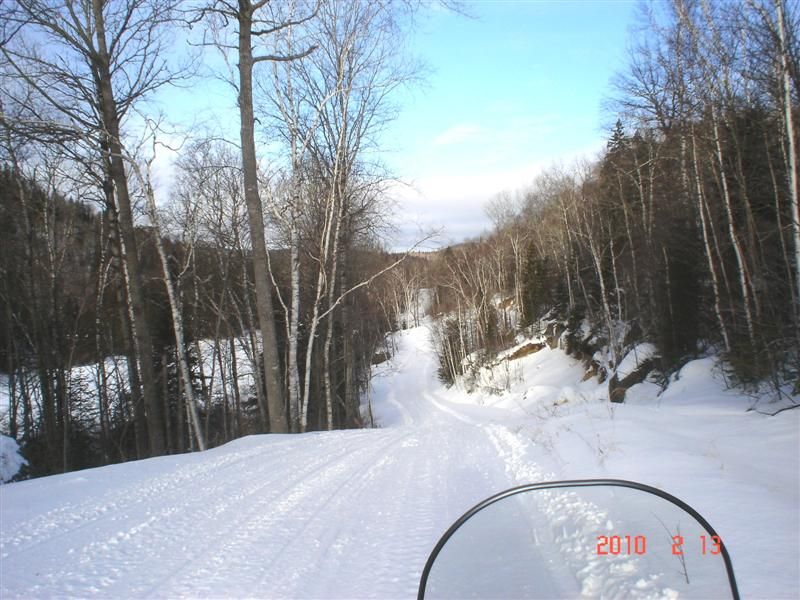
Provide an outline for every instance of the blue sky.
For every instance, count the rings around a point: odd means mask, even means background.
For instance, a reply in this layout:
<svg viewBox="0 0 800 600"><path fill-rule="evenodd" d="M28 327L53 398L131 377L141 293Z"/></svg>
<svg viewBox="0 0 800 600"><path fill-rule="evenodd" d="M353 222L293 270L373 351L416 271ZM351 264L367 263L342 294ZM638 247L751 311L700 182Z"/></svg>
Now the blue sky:
<svg viewBox="0 0 800 600"><path fill-rule="evenodd" d="M496 1L463 2L472 19L430 3L421 13L406 45L409 55L427 65L425 83L398 91L393 99L400 109L398 119L389 125L382 138L382 161L401 182L392 191L397 201L396 234L387 244L398 250L412 244L422 231L441 230L436 245L478 236L491 226L483 207L496 193L519 190L529 184L541 170L555 163L568 164L581 157L594 155L605 146L607 124L615 119L601 111L602 100L611 93L610 79L625 64L628 30L635 19L637 0L604 0ZM208 77L185 90L172 90L161 99L171 119L195 130L203 123L228 131L233 140L239 138L235 94L230 87ZM164 155L156 180L169 181L171 157ZM208 69L223 67L219 56L210 51L203 59Z"/></svg>
<svg viewBox="0 0 800 600"><path fill-rule="evenodd" d="M609 115L602 113L602 100L611 93L610 78L625 65L628 29L635 19L637 1L472 2L465 5L474 18L434 9L422 16L409 44L410 52L428 64L430 71L425 86L403 92L400 116L385 133L386 161L394 173L414 188L397 188L404 220L396 242L400 247L414 236L409 221L416 221L426 228L444 228L440 242L478 235L490 225L482 209L491 196L504 190L515 191L530 182L540 170L553 163L568 163L581 156L591 156L604 146Z"/></svg>

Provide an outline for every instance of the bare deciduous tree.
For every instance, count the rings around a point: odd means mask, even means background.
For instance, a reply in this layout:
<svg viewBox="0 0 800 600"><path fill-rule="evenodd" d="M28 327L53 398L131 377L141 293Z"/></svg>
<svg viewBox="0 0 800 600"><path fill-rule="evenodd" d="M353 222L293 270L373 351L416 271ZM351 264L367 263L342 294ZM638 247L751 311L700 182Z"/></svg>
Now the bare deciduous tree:
<svg viewBox="0 0 800 600"><path fill-rule="evenodd" d="M151 454L158 455L165 453L164 418L152 362L153 348L141 280L137 241L134 230L134 214L124 159L122 124L136 103L176 77L168 67L163 50L166 40L166 30L172 19L175 3L150 0L94 0L87 2L72 0L15 0L6 17L12 24L12 34L0 48L22 88L36 96L49 109L47 121L31 105L28 114L32 136L45 132L53 140L88 149L89 154L100 151L114 192L107 197L118 223L127 280L127 296L130 306L132 336L147 410L147 429ZM71 149L72 154L81 154L81 149Z"/></svg>

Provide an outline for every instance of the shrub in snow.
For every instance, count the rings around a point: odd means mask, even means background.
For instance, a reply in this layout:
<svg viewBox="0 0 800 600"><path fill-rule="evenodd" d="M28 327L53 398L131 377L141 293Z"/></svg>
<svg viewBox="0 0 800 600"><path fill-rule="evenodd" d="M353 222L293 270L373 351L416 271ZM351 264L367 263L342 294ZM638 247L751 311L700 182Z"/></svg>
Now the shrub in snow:
<svg viewBox="0 0 800 600"><path fill-rule="evenodd" d="M19 453L19 447L17 443L13 438L0 434L0 483L8 482L18 474L23 465L28 463Z"/></svg>

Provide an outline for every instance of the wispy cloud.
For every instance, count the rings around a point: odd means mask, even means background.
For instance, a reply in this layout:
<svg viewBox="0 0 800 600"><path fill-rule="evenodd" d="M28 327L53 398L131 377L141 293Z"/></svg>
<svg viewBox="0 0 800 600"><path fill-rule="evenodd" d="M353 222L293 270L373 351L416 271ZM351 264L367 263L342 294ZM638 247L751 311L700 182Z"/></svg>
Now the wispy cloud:
<svg viewBox="0 0 800 600"><path fill-rule="evenodd" d="M459 124L449 128L434 138L433 144L439 146L459 143L463 142L476 135L481 131L481 128L475 125L469 124Z"/></svg>
<svg viewBox="0 0 800 600"><path fill-rule="evenodd" d="M528 163L523 165L471 173L461 172L448 172L422 177L416 180L409 186L395 186L391 192L398 204L397 235L392 247L397 250L413 245L414 240L421 237L419 231L441 231L434 245L443 245L479 235L490 228L490 222L485 212L485 204L492 196L504 190L516 190L530 182L544 166L537 163Z"/></svg>

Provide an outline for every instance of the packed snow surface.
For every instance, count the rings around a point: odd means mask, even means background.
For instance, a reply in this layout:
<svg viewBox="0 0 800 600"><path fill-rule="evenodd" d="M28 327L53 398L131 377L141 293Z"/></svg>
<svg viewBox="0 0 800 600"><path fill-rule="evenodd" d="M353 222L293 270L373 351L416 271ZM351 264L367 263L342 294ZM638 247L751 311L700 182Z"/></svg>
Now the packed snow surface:
<svg viewBox="0 0 800 600"><path fill-rule="evenodd" d="M610 405L596 381L581 382L582 368L559 350L545 349L520 359L501 361L487 377L495 379L491 394L444 388L437 379L428 329L420 327L397 334L397 356L378 368L370 401L377 428L326 433L251 436L203 453L163 457L0 486L0 597L215 597L414 598L422 568L438 538L456 518L483 498L515 485L542 480L599 477L633 479L671 492L698 509L723 537L730 551L743 598L796 598L799 589L800 410L769 417L749 410L751 399L723 389L710 359L689 363L663 395L651 382L630 388L625 405ZM553 492L491 523L490 531L508 531L520 552L501 559L499 580L532 576L534 585L546 581L558 589L570 577L576 595L620 597L671 597L678 562L654 574L645 561L622 556L600 561L595 552L596 534L617 531L626 518L651 509L594 495ZM514 556L535 552L516 523L535 520L531 533L553 555L526 558L530 573L514 568ZM500 556L472 545L455 571L483 575L490 566L474 558ZM542 566L548 560L568 569L580 563L584 568L568 576Z"/></svg>

